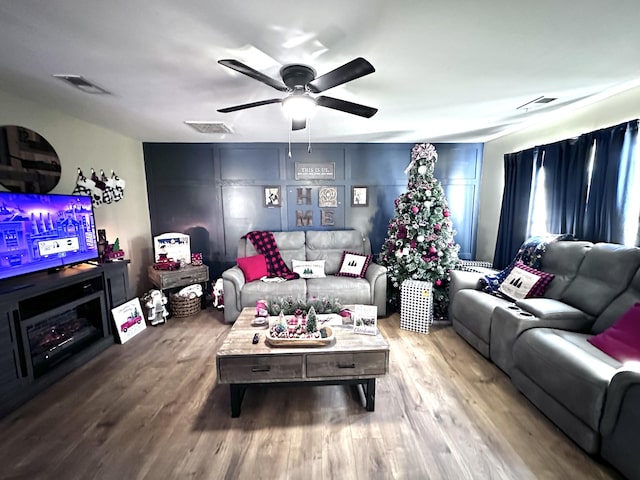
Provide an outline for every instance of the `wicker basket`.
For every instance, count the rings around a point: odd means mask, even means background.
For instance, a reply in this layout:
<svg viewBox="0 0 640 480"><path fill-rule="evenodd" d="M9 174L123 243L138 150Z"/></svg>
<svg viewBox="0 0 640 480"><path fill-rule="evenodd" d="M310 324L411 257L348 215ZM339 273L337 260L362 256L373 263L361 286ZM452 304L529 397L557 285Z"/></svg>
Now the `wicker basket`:
<svg viewBox="0 0 640 480"><path fill-rule="evenodd" d="M170 297L170 309L174 317L187 317L198 313L201 309L201 298L197 297L191 298L173 294Z"/></svg>

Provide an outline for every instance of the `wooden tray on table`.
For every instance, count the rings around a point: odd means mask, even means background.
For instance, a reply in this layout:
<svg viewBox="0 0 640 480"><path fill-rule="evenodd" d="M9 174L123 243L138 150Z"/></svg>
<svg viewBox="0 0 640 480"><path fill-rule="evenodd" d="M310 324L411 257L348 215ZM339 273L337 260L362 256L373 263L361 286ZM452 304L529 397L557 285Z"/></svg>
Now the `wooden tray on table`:
<svg viewBox="0 0 640 480"><path fill-rule="evenodd" d="M304 338L300 339L296 338L278 338L271 336L271 330L268 331L265 336L266 337L265 342L272 347L283 347L287 348L304 347L320 347L329 345L335 338L332 329L328 326L324 326L320 330L324 329L327 333L327 337L323 338Z"/></svg>

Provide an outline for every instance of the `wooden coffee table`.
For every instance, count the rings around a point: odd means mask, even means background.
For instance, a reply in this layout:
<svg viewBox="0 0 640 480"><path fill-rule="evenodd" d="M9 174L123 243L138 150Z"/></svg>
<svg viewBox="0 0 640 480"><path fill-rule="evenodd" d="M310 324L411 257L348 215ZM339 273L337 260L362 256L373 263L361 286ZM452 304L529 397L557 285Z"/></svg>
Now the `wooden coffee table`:
<svg viewBox="0 0 640 480"><path fill-rule="evenodd" d="M365 395L367 411L373 411L375 406L375 378L385 375L389 368L389 345L379 332L376 336L352 333L353 325L331 325L335 340L327 346L313 347L270 347L265 343L266 327L252 327L251 322L254 318L255 308L244 308L217 353L216 360L218 383L230 385L231 417L239 417L242 400L247 387L257 384L321 385L354 384L361 386ZM252 344L254 333L260 333L258 344Z"/></svg>

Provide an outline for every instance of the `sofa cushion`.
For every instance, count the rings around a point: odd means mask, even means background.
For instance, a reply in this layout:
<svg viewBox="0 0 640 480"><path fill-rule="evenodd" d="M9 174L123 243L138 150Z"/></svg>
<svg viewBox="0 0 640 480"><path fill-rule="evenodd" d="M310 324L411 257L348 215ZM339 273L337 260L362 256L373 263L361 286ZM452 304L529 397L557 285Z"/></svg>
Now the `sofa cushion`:
<svg viewBox="0 0 640 480"><path fill-rule="evenodd" d="M281 256L287 266L291 269L292 265L292 258L304 259L306 254L305 247L305 232L301 231L294 231L290 232L273 232L273 236ZM237 257L243 257L250 256L258 253L250 241L245 238L241 238L238 243L238 248Z"/></svg>
<svg viewBox="0 0 640 480"><path fill-rule="evenodd" d="M520 262L516 262L510 273L501 284L499 288L500 292L513 299L521 299L526 298L541 297L554 278L553 274L547 273L527 266Z"/></svg>
<svg viewBox="0 0 640 480"><path fill-rule="evenodd" d="M587 252L575 278L562 295L560 300L581 310L592 316L596 317L622 292L628 287L632 278L640 266L640 248L629 247L607 243L597 243Z"/></svg>
<svg viewBox="0 0 640 480"><path fill-rule="evenodd" d="M245 284L240 292L241 302L241 306L255 306L258 300L268 299L274 297L290 297L304 299L306 298L307 288L306 284L307 280L303 279L295 279L276 283L256 281Z"/></svg>
<svg viewBox="0 0 640 480"><path fill-rule="evenodd" d="M294 272L299 274L300 278L321 278L325 277L325 260L306 261L302 260L292 259L292 269Z"/></svg>
<svg viewBox="0 0 640 480"><path fill-rule="evenodd" d="M630 308L636 303L640 301L640 268L634 276L629 286L608 305L605 309L598 317L592 327L592 333L596 334L600 333L612 325Z"/></svg>
<svg viewBox="0 0 640 480"><path fill-rule="evenodd" d="M239 267L243 272L246 282L251 282L257 280L267 275L267 269L265 256L261 254L250 256L237 258L237 263Z"/></svg>
<svg viewBox="0 0 640 480"><path fill-rule="evenodd" d="M335 274L338 276L356 277L364 278L372 256L345 251L343 253L341 264L337 273Z"/></svg>
<svg viewBox="0 0 640 480"><path fill-rule="evenodd" d="M371 300L372 296L370 283L366 279L335 276L328 276L324 278L307 279L307 294L309 298L337 298L341 304L371 304Z"/></svg>
<svg viewBox="0 0 640 480"><path fill-rule="evenodd" d="M335 275L338 271L342 261L343 251L348 251L360 254L371 254L371 249L369 240L356 230L333 230L319 231L311 230L306 232L306 260L325 260L325 273L328 275Z"/></svg>
<svg viewBox="0 0 640 480"><path fill-rule="evenodd" d="M603 332L588 339L590 343L610 356L621 362L634 361L640 361L640 303L637 303L621 316L621 318L610 327Z"/></svg>
<svg viewBox="0 0 640 480"><path fill-rule="evenodd" d="M544 296L550 298L559 299L568 286L574 279L583 260L586 254L594 245L590 242L584 241L562 241L552 243L548 246L546 251L541 260L541 270L554 274L554 279L546 290Z"/></svg>
<svg viewBox="0 0 640 480"><path fill-rule="evenodd" d="M514 367L593 430L598 430L607 390L610 380L622 364L605 354L586 341L590 335L548 328L535 328L523 332L513 345L513 355Z"/></svg>

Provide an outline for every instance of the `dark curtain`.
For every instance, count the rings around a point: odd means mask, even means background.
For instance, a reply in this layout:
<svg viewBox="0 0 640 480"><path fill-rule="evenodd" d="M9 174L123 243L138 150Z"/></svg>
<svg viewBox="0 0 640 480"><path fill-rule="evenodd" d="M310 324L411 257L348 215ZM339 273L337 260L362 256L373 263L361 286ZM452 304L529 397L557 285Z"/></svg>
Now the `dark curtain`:
<svg viewBox="0 0 640 480"><path fill-rule="evenodd" d="M589 184L589 163L592 150L593 139L586 134L578 138L570 139L539 147L544 156L545 185L547 214L547 228L549 232L573 234L577 238L585 238L584 231L585 208Z"/></svg>
<svg viewBox="0 0 640 480"><path fill-rule="evenodd" d="M631 137L637 135L638 122L636 120L611 127L587 134L596 141L596 148L590 189L586 204L583 238L595 242L603 242L624 243L624 200L623 195L628 183L619 181L629 167L631 159L630 145Z"/></svg>
<svg viewBox="0 0 640 480"><path fill-rule="evenodd" d="M504 161L505 178L500 220L493 266L498 269L502 269L508 265L517 253L520 246L526 239L528 224L529 203L530 198L534 160L537 154L537 149L534 148L515 153L505 154Z"/></svg>

